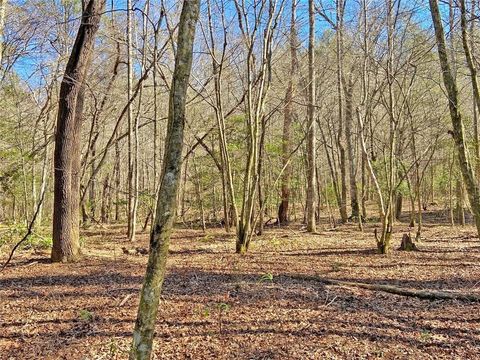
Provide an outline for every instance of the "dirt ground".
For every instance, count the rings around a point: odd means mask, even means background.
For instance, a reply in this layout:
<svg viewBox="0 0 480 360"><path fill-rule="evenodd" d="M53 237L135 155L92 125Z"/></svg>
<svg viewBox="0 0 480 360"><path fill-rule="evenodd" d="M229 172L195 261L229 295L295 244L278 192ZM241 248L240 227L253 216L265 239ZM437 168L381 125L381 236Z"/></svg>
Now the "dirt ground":
<svg viewBox="0 0 480 360"><path fill-rule="evenodd" d="M299 280L297 274L314 275L347 281L394 285L408 288L453 291L480 295L480 244L472 226L453 228L447 225L426 225L419 252L394 252L387 257L376 254L371 224L362 234L353 224L309 235L296 225L287 229L269 228L263 237L256 239L249 254L245 256L234 255L234 237L219 229L206 231L178 230L173 235L166 279L159 312L155 346L155 359L454 359L480 359L480 303L453 301L430 301L353 287L330 285L311 280ZM84 260L74 264L48 264L48 252L21 252L0 276L0 359L126 359L137 308L138 297L147 257L143 255L124 255L121 248L147 247L148 235L140 235L136 244L127 243L121 228L100 228L84 232ZM404 223L396 226L395 247L399 245L402 233L408 230Z"/></svg>

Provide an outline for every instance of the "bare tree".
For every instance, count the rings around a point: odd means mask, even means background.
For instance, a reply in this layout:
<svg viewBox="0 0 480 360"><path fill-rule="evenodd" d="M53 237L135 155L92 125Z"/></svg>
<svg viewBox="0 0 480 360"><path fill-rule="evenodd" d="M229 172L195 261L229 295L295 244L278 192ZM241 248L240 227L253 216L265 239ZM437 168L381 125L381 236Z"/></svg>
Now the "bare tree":
<svg viewBox="0 0 480 360"><path fill-rule="evenodd" d="M316 232L315 199L316 193L315 189L316 163L316 151L315 136L316 132L315 123L315 47L315 7L314 0L309 0L309 32L308 55L308 79L309 83L308 90L308 111L307 134L307 200L306 202L307 206L306 213L307 231L312 232Z"/></svg>
<svg viewBox="0 0 480 360"><path fill-rule="evenodd" d="M128 0L127 3L127 90L128 110L127 114L128 122L128 224L127 235L130 242L135 240L138 198L138 130L138 119L134 119L132 103L130 100L132 98L133 68L133 49L132 38L133 24L132 15L133 11L132 6L132 1Z"/></svg>
<svg viewBox="0 0 480 360"><path fill-rule="evenodd" d="M85 88L85 80L93 52L95 35L99 27L101 14L105 5L105 0L89 0L83 11L81 22L64 75L60 90L54 160L55 172L53 225L53 246L51 256L52 261L59 262L75 261L80 256L79 231L79 208L80 186L79 182L80 160L80 135L83 112L83 107Z"/></svg>
<svg viewBox="0 0 480 360"><path fill-rule="evenodd" d="M250 242L255 230L255 220L254 212L259 180L259 165L261 142L261 124L265 119L265 104L271 83L272 48L275 32L278 26L280 17L283 11L284 0L262 0L255 6L253 14L250 14L246 3L235 0L238 22L243 37L246 52L245 99L245 105L247 136L247 158L244 175L241 212L240 210L237 231L236 253L245 253L248 249ZM255 50L258 45L260 46L260 56L256 57ZM263 26L265 26L262 37L257 36Z"/></svg>
<svg viewBox="0 0 480 360"><path fill-rule="evenodd" d="M471 207L476 223L477 231L480 236L480 190L472 167L470 161L464 133L464 125L461 112L459 106L459 97L457 85L451 69L450 61L448 56L443 27L442 20L437 0L429 0L430 10L435 31L439 59L442 70L443 80L447 92L452 128L451 133L457 149L457 154L462 175L467 191Z"/></svg>
<svg viewBox="0 0 480 360"><path fill-rule="evenodd" d="M200 0L185 0L183 6L178 27L177 46L175 60L175 65L170 92L169 111L167 137L165 145L164 160L155 218L150 237L150 251L145 278L143 284L133 337L130 359L149 359L151 355L156 318L162 286L164 280L170 237L176 212L176 201L181 171L184 134L186 101L193 56L193 47L196 25L199 13Z"/></svg>
<svg viewBox="0 0 480 360"><path fill-rule="evenodd" d="M480 114L480 92L478 83L477 72L478 72L473 52L473 49L475 42L473 38L474 30L475 12L475 0L472 0L472 12L470 20L471 22L471 27L469 32L467 28L467 12L465 0L460 0L461 19L460 23L461 27L462 43L467 65L470 73L471 82L473 94L473 117L474 119L473 124L474 136L473 140L475 153L475 162L474 160L477 177L480 171L480 143L478 131L478 114Z"/></svg>
<svg viewBox="0 0 480 360"><path fill-rule="evenodd" d="M290 32L289 36L290 56L290 74L285 97L284 120L283 125L282 148L282 159L284 171L282 176L281 189L281 202L278 211L278 220L279 224L287 224L289 221L289 206L290 200L292 169L289 159L292 150L291 141L291 127L295 116L293 107L294 103L294 74L298 72L299 68L297 52L298 42L296 19L297 14L296 10L297 6L297 0L292 0L291 9Z"/></svg>

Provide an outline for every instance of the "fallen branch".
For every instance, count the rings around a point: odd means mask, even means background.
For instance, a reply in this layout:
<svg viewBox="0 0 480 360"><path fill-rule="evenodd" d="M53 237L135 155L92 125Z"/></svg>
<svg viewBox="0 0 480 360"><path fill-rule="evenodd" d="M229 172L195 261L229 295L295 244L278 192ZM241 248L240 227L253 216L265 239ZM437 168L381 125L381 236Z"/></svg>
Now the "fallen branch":
<svg viewBox="0 0 480 360"><path fill-rule="evenodd" d="M408 297L414 297L429 300L455 300L475 302L480 302L480 295L452 292L418 289L404 288L391 285L379 284L372 284L357 282L345 281L306 275L291 275L290 278L311 281L316 281L331 285L334 285L361 288L376 291L380 291Z"/></svg>
<svg viewBox="0 0 480 360"><path fill-rule="evenodd" d="M117 306L120 307L122 307L129 299L133 294L129 293L131 294L127 294L123 299Z"/></svg>

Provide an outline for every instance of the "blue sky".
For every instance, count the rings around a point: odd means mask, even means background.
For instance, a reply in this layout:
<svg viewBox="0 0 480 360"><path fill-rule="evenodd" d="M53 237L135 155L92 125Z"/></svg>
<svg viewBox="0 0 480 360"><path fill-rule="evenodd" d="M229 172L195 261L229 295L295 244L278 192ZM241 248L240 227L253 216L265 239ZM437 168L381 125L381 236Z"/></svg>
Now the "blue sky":
<svg viewBox="0 0 480 360"><path fill-rule="evenodd" d="M16 64L15 70L20 77L26 81L33 82L35 77L31 77L33 71L37 68L38 64L41 60L41 54L32 54L19 59ZM403 6L409 8L416 8L415 19L422 27L430 28L431 24L431 20L427 0L401 0ZM308 0L299 0L297 13L299 18L298 23L300 27L299 35L305 41L308 32L307 25L307 18ZM357 21L358 7L358 0L347 0L346 17L346 22ZM319 16L317 16L317 36L321 36L324 31L331 28L327 22ZM127 5L127 0L113 0L114 5L116 9L126 9ZM10 0L10 4L14 6L24 6L28 3L32 4L34 1L16 0ZM334 9L334 0L323 1L324 7ZM290 0L286 0L285 9L287 19L289 19L288 13L290 12ZM164 0L170 6L178 6L177 1ZM133 1L139 8L143 8L144 0L139 1ZM107 11L111 11L112 0L107 1ZM330 11L329 14L333 20L335 15L334 11ZM158 4L160 0L152 0L152 4ZM233 0L227 0L230 6L233 6ZM58 4L64 1L58 0L53 0ZM69 2L81 0L65 0ZM445 14L447 10L443 7ZM232 7L229 11L233 11Z"/></svg>

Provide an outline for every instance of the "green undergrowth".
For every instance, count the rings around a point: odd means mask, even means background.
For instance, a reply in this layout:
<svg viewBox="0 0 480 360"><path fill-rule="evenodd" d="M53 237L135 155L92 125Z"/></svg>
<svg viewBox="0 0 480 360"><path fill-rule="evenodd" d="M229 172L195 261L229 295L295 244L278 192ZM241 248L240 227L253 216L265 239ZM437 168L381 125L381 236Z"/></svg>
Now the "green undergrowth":
<svg viewBox="0 0 480 360"><path fill-rule="evenodd" d="M16 224L0 225L0 251L6 251L7 248L10 248L16 244L24 237L27 232L27 227L23 224ZM52 235L45 229L39 228L34 230L26 240L19 247L20 250L27 250L31 249L38 250L50 249L52 245Z"/></svg>

